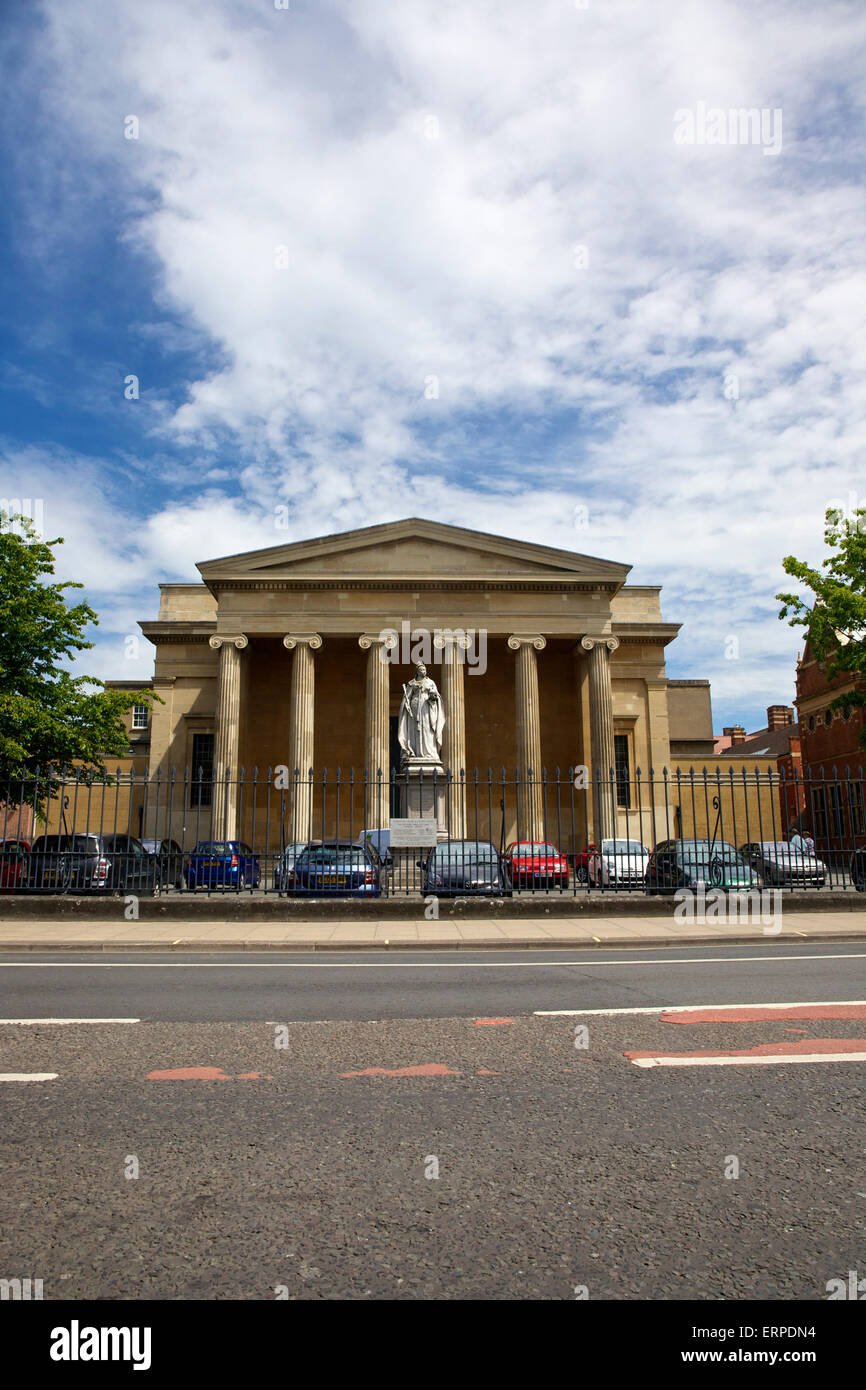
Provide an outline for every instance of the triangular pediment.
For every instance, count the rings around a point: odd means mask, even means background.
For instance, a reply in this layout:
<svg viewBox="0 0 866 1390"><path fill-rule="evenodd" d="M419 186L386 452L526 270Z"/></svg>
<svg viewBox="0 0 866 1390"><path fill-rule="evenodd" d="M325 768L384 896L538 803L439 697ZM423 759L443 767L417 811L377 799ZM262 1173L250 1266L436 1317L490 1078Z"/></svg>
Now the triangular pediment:
<svg viewBox="0 0 866 1390"><path fill-rule="evenodd" d="M220 582L314 578L333 579L338 577L392 580L481 579L566 579L622 585L631 567L577 553L416 518L285 544L199 563L198 567L206 584L218 587Z"/></svg>

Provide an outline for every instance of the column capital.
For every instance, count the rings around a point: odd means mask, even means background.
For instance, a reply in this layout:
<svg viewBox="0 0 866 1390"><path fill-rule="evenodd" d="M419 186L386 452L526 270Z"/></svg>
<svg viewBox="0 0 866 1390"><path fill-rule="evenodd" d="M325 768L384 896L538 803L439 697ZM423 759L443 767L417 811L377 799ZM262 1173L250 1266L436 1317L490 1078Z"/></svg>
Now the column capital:
<svg viewBox="0 0 866 1390"><path fill-rule="evenodd" d="M518 651L522 646L531 645L535 650L540 651L544 650L547 644L546 638L542 635L537 633L533 634L511 634L507 639L507 645L511 650Z"/></svg>
<svg viewBox="0 0 866 1390"><path fill-rule="evenodd" d="M224 645L234 645L238 650L242 650L248 646L248 637L242 634L213 634L208 638L209 646L213 649L218 650Z"/></svg>
<svg viewBox="0 0 866 1390"><path fill-rule="evenodd" d="M358 643L361 648L368 651L375 646L381 646L391 651L398 645L398 636L391 628L377 633L362 633L358 638Z"/></svg>
<svg viewBox="0 0 866 1390"><path fill-rule="evenodd" d="M585 651L590 652L596 647L606 647L607 651L611 653L618 649L620 642L617 637L610 635L591 635L587 634L582 637L580 641L580 647Z"/></svg>
<svg viewBox="0 0 866 1390"><path fill-rule="evenodd" d="M459 650L468 651L473 643L464 630L460 629L435 629L433 635L433 647L438 650L445 650L449 645L457 647Z"/></svg>
<svg viewBox="0 0 866 1390"><path fill-rule="evenodd" d="M285 648L292 650L300 646L306 646L314 650L322 647L323 643L322 637L317 633L292 633L284 635L282 641Z"/></svg>

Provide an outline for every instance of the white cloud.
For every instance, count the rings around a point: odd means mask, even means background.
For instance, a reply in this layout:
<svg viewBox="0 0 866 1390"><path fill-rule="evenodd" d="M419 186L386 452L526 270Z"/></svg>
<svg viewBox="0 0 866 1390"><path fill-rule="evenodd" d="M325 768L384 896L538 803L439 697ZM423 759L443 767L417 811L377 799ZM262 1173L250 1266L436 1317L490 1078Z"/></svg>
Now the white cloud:
<svg viewBox="0 0 866 1390"><path fill-rule="evenodd" d="M155 258L159 279L153 334L165 305L211 337L226 365L189 385L188 402L161 422L163 451L188 444L219 454L213 443L230 430L244 495L220 494L223 454L189 503L158 506L133 534L104 540L80 503L70 509L86 573L132 578L188 572L192 560L288 538L271 530L274 506L290 500L293 537L418 513L634 561L639 581L664 583L667 615L688 622L678 648L711 663L736 613L753 666L713 665L713 677L731 698L790 684L797 636L776 622L773 598L787 551L819 552L824 506L856 485L866 384L860 310L864 299L862 202L853 185L866 14L858 3L813 8L681 0L662 8L613 0L581 10L564 3L351 0L279 11L250 2L187 7L168 1L48 0L49 35L42 63L47 102L65 118L70 157L112 170L122 234ZM756 147L675 146L674 110L707 105L783 108L783 153L769 159ZM132 111L141 119L140 141L123 141L122 118ZM571 519L577 502L589 505L589 531L575 533ZM727 373L738 377L738 400L722 395ZM428 376L439 377L439 399L423 397ZM288 269L275 269L274 247L287 247ZM575 245L588 247L589 266L575 268Z"/></svg>

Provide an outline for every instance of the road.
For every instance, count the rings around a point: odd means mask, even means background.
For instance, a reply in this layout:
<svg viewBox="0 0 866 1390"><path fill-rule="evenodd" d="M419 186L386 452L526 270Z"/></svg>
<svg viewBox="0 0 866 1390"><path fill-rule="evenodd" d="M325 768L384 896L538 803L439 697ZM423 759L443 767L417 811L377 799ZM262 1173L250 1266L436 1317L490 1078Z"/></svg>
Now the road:
<svg viewBox="0 0 866 1390"><path fill-rule="evenodd" d="M140 1019L136 1022L0 1023L0 1075L46 1079L0 1081L0 1277L42 1278L45 1298L134 1299L575 1299L824 1299L828 1281L866 1265L862 1118L866 1083L866 951L854 946L765 947L690 950L440 953L284 958L1 956L0 1019ZM775 1009L705 1011L722 1004L783 1005ZM700 1015L662 1012L663 1007L706 1006ZM617 1010L600 1016L538 1010Z"/></svg>
<svg viewBox="0 0 866 1390"><path fill-rule="evenodd" d="M333 952L213 953L0 953L0 1017L77 1017L134 1016L153 1021L350 1020L458 1017L502 1013L531 1014L538 1010L736 1002L781 1001L866 997L866 942L798 946L762 944L753 945L614 950L533 950Z"/></svg>

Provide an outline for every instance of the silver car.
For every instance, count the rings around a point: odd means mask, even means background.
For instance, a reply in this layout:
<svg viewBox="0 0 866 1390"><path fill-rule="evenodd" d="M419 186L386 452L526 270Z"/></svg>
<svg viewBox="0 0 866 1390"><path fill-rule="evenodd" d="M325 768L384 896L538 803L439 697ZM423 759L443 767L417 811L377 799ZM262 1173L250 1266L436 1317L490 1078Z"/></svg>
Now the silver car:
<svg viewBox="0 0 866 1390"><path fill-rule="evenodd" d="M823 887L826 881L826 866L814 854L784 841L769 842L755 842L744 844L740 852L759 873L767 886L812 887Z"/></svg>

